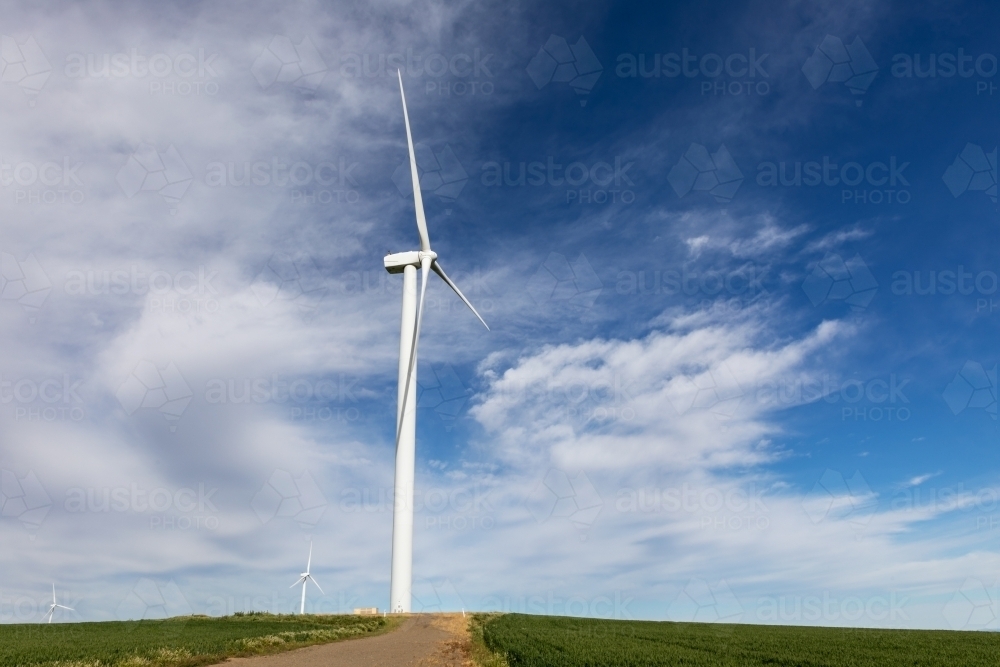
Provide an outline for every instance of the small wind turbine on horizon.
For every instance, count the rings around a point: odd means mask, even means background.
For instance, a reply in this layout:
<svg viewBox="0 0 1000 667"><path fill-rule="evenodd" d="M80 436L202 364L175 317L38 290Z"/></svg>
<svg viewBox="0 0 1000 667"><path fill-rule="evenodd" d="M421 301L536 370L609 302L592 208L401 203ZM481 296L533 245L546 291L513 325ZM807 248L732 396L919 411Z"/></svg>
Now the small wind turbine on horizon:
<svg viewBox="0 0 1000 667"><path fill-rule="evenodd" d="M53 582L52 587L53 600L46 615L47 615L48 619L47 623L51 624L56 609L61 609L71 611L76 611L68 606L61 605L57 603L55 587Z"/></svg>
<svg viewBox="0 0 1000 667"><path fill-rule="evenodd" d="M401 73L397 72L400 88L407 139L416 221L420 242L420 250L389 254L384 257L384 266L390 274L403 273L403 280L398 389L391 575L390 596L390 611L394 613L407 613L411 612L416 417L416 372L417 352L428 274L431 269L450 287L488 329L484 320L452 280L447 276L430 244L423 205L414 147L406 105ZM419 302L417 296L417 267L422 271Z"/></svg>
<svg viewBox="0 0 1000 667"><path fill-rule="evenodd" d="M300 578L289 588L293 588L301 583L302 587L300 611L300 615L304 615L307 585L310 581L319 589L321 593L325 594L319 584L311 574L311 561L313 544L310 542L309 554L308 558L306 571L300 574Z"/></svg>

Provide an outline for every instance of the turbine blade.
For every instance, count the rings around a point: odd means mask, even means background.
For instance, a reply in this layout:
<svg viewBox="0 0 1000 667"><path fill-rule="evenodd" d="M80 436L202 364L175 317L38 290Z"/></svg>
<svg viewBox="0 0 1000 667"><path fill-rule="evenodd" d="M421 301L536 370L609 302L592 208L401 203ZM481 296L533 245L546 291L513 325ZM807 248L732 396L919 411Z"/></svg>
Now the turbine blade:
<svg viewBox="0 0 1000 667"><path fill-rule="evenodd" d="M396 445L398 449L406 407L408 400L410 381L414 370L420 331L428 274L428 269L433 260L429 257L423 257L421 271L421 291L417 310L413 336L411 344L411 349L403 395L399 410L396 439Z"/></svg>
<svg viewBox="0 0 1000 667"><path fill-rule="evenodd" d="M57 607L65 610L71 611L75 611L75 609L67 607L68 606L58 605L57 606Z"/></svg>
<svg viewBox="0 0 1000 667"><path fill-rule="evenodd" d="M325 595L325 593L316 580L312 577L309 578L320 591L322 593Z"/></svg>
<svg viewBox="0 0 1000 667"><path fill-rule="evenodd" d="M52 584L53 600L53 604L57 603L56 602L56 595L54 583Z"/></svg>
<svg viewBox="0 0 1000 667"><path fill-rule="evenodd" d="M417 226L421 245L421 251L430 251L430 245L423 205L413 141L410 126L401 76L401 72L397 70L399 80L407 139L413 191Z"/></svg>
<svg viewBox="0 0 1000 667"><path fill-rule="evenodd" d="M311 561L313 545L311 541L310 543L309 554L307 564L306 572L307 574L312 571L311 570Z"/></svg>
<svg viewBox="0 0 1000 667"><path fill-rule="evenodd" d="M288 588L293 588L298 585L304 582L306 579L305 577L301 577L293 584Z"/></svg>
<svg viewBox="0 0 1000 667"><path fill-rule="evenodd" d="M464 295L458 287L446 274L438 261L434 260L432 264L432 268L453 290L460 298L472 311L486 328L490 330L484 319L480 315L468 299Z"/></svg>

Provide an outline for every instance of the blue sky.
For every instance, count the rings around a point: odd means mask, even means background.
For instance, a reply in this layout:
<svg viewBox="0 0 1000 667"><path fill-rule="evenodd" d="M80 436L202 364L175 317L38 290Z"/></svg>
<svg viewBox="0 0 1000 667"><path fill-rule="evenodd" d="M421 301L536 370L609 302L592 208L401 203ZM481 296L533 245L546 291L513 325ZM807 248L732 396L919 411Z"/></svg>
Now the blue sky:
<svg viewBox="0 0 1000 667"><path fill-rule="evenodd" d="M67 621L294 608L292 584L313 540L314 572L327 594L310 593L309 609L326 612L387 604L400 278L383 272L382 255L417 247L395 66L403 69L432 241L445 267L492 326L488 333L439 280L430 284L419 366L415 610L492 609L624 618L993 630L1000 628L1000 497L996 385L1000 221L996 208L997 10L972 3L806 5L747 2L604 5L317 3L282 9L243 3L121 10L102 4L20 9L4 22L0 141L0 274L0 493L0 622L37 622L53 581L74 609Z"/></svg>

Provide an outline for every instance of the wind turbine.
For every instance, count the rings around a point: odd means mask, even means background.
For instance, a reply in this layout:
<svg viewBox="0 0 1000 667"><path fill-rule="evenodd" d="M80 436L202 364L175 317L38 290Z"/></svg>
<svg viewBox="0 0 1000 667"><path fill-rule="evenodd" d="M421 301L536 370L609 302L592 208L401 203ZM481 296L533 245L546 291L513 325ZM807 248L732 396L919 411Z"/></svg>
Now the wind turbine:
<svg viewBox="0 0 1000 667"><path fill-rule="evenodd" d="M390 611L394 613L407 613L411 611L416 414L416 372L417 350L429 269L435 272L472 311L484 326L489 327L454 282L447 276L430 244L423 205L416 160L400 71L398 75L406 130L416 220L420 243L420 250L385 255L384 266L390 274L403 273L403 285L398 379L396 446L390 599ZM417 297L417 267L422 271L419 301Z"/></svg>
<svg viewBox="0 0 1000 667"><path fill-rule="evenodd" d="M49 608L47 613L48 619L48 623L51 624L54 613L56 609L62 609L70 611L75 611L74 609L58 604L56 598L55 586L53 582L52 588L53 596L53 601Z"/></svg>
<svg viewBox="0 0 1000 667"><path fill-rule="evenodd" d="M311 573L312 542L310 542L310 547L306 571L300 575L300 578L289 588L293 588L301 583L302 589L300 611L300 615L304 615L305 602L306 598L306 591L307 585L310 581L319 589L321 593L325 594Z"/></svg>

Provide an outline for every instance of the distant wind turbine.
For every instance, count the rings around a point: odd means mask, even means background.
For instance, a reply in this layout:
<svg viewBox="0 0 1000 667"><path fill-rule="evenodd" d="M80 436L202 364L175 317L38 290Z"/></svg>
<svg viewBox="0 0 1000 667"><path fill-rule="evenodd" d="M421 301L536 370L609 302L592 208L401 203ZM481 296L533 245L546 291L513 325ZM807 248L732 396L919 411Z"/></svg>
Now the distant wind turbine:
<svg viewBox="0 0 1000 667"><path fill-rule="evenodd" d="M55 609L61 609L71 611L76 611L69 607L57 604L55 586L53 582L52 589L53 597L53 601L49 608L47 615L48 619L47 623L51 624L54 615Z"/></svg>
<svg viewBox="0 0 1000 667"><path fill-rule="evenodd" d="M301 574L299 580L290 586L291 589L300 584L302 585L302 589L300 611L300 615L304 614L306 595L306 591L307 585L310 581L319 589L321 593L325 594L320 586L311 573L312 542L310 542L309 554L308 558L306 571Z"/></svg>
<svg viewBox="0 0 1000 667"><path fill-rule="evenodd" d="M397 72L399 80L407 139L417 228L420 240L420 250L390 254L384 257L384 266L390 274L403 273L403 282L400 351L398 373L398 392L391 576L390 595L390 611L394 613L407 613L411 612L416 412L415 402L417 349L429 269L434 271L458 296L489 330L484 320L443 269L430 245L422 199L414 147L406 105L401 73ZM417 296L417 267L421 268L421 282L419 302Z"/></svg>

